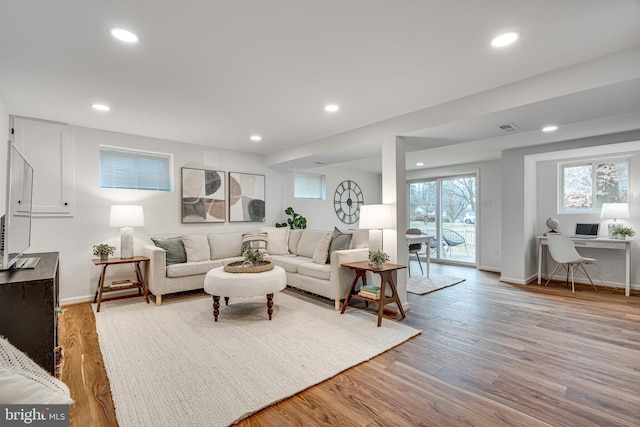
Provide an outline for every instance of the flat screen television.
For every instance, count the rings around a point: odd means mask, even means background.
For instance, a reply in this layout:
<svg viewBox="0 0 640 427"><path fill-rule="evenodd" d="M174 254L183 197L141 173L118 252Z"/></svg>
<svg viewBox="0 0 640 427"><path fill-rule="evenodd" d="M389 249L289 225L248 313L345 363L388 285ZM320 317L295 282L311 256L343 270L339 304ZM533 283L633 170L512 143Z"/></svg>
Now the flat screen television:
<svg viewBox="0 0 640 427"><path fill-rule="evenodd" d="M28 249L31 243L32 196L33 192L33 178L34 170L16 146L9 140L7 151L7 165L5 210L0 220L0 270L10 270L24 268L34 268L40 258L20 257Z"/></svg>

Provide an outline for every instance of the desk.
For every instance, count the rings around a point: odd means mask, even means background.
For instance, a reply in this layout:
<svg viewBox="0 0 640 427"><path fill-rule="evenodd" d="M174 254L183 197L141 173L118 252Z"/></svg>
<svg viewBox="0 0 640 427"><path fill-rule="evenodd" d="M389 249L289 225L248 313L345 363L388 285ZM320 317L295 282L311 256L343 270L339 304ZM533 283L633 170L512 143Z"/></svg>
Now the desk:
<svg viewBox="0 0 640 427"><path fill-rule="evenodd" d="M625 296L630 296L630 281L631 259L630 252L631 244L631 240L622 240L606 238L588 239L572 238L575 248L588 248L621 250L625 252ZM544 273L546 279L548 275L547 262L547 257L548 251L543 249L547 244L546 236L536 236L538 257L538 266L537 283L541 284L542 271L544 266Z"/></svg>
<svg viewBox="0 0 640 427"><path fill-rule="evenodd" d="M96 265L101 265L102 269L98 284L94 298L94 303L97 303L97 312L100 311L103 293L115 291L120 291L130 289L138 289L138 294L143 294L146 303L149 303L148 292L148 288L145 283L140 267L140 262L148 262L150 258L143 256L136 256L132 258L127 258L111 257L105 260L97 259L93 259L92 262ZM131 263L135 264L135 272L137 281L125 282L121 285L117 285L114 282L115 287L105 287L104 285L107 267L110 265L126 264Z"/></svg>
<svg viewBox="0 0 640 427"><path fill-rule="evenodd" d="M392 276L392 272L407 267L403 265L384 263L381 268L373 268L368 261L360 261L362 262L344 263L341 266L353 269L356 273L345 299L341 312L343 315L351 298L359 299L370 303L374 303L378 304L378 326L380 328L385 305L396 302L403 320L406 316L400 300L395 283ZM366 272L369 271L380 274L381 278L380 293L380 299L378 300L363 297L354 293L355 287L359 279L362 278L362 286L366 285ZM387 282L392 292L392 296L387 296L385 292Z"/></svg>
<svg viewBox="0 0 640 427"><path fill-rule="evenodd" d="M433 236L425 235L418 235L406 234L407 248L408 250L409 245L412 244L422 243L426 243L426 257L427 269L426 267L427 273L426 275L428 279L430 276L430 251L431 253L430 243Z"/></svg>

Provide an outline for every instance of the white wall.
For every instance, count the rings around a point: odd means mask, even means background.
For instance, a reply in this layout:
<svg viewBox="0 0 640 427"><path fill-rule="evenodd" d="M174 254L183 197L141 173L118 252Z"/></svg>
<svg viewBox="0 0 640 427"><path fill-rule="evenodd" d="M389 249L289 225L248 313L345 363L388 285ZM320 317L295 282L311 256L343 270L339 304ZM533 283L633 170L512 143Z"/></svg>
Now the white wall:
<svg viewBox="0 0 640 427"><path fill-rule="evenodd" d="M406 174L407 181L468 173L478 173L477 200L478 211L477 213L478 235L476 236L478 244L478 268L491 271L500 271L501 267L502 184L501 179L501 164L498 160L438 168L409 171Z"/></svg>
<svg viewBox="0 0 640 427"><path fill-rule="evenodd" d="M358 223L346 224L340 221L335 212L333 201L336 188L343 180L350 180L356 182L362 190L365 204L376 204L381 203L381 175L355 171L331 166L325 166L302 171L303 172L325 175L326 193L326 200L297 199L293 197L293 172L282 175L282 211L288 207L293 207L295 212L307 218L307 228L319 230L331 230L335 227L342 229L358 228ZM290 217L282 212L278 212L277 222L283 222Z"/></svg>
<svg viewBox="0 0 640 427"><path fill-rule="evenodd" d="M607 237L608 225L613 220L609 219L601 219L599 213L579 214L564 214L558 213L557 205L558 181L558 163L565 161L583 157L588 154L589 150L581 149L564 155L556 160L544 161L537 162L537 187L542 190L538 191L536 215L536 234L540 235L547 231L546 219L551 217L559 219L559 232L570 235L574 233L576 223L600 223L600 237ZM596 284L624 286L625 276L625 261L620 251L602 250L584 248L579 250L583 255L597 259L597 263L587 266L590 275L596 280ZM619 152L615 155L630 155L630 176L629 182L632 195L630 208L631 218L619 221L640 233L640 190L640 141L637 150L632 152ZM636 264L632 274L631 282L636 284L640 283L640 269ZM640 250L637 239L631 241L633 255ZM599 154L597 158L603 158ZM638 259L637 255L633 259Z"/></svg>
<svg viewBox="0 0 640 427"><path fill-rule="evenodd" d="M261 157L228 151L219 151L219 167L206 167L215 170L263 174L266 178L266 221L262 223L221 223L202 225L181 223L180 189L180 177L181 167L203 168L203 153L214 149L188 144L86 128L76 127L74 131L74 185L76 209L73 218L33 218L31 252L60 251L60 296L62 304L93 299L100 269L92 264L92 246L99 243L107 243L117 247L116 257L119 253L119 230L108 226L109 209L112 204L140 204L144 207L145 227L135 229L135 254L141 254L141 246L150 242L149 237L159 233L170 233L227 232L237 230L257 230L262 226L274 224L282 209L282 181L279 173L265 167ZM99 188L99 144L112 145L174 154L174 192L104 189ZM112 280L125 273L130 277L131 270L126 265L119 271L114 267Z"/></svg>
<svg viewBox="0 0 640 427"><path fill-rule="evenodd" d="M5 213L6 193L5 195L6 179L6 167L7 161L6 157L7 151L7 142L10 138L9 129L9 115L4 102L0 98L0 134L2 137L0 140L0 216Z"/></svg>
<svg viewBox="0 0 640 427"><path fill-rule="evenodd" d="M502 180L503 186L502 199L503 203L502 214L502 263L501 280L516 283L527 283L535 278L537 271L537 263L535 235L544 230L544 222L549 216L548 207L539 207L539 193L552 191L555 197L555 183L551 190L539 182L535 164L542 161L556 160L576 155L576 152L583 156L592 155L606 156L623 151L636 151L640 143L640 130L573 140L557 143L503 151L502 156ZM638 183L632 190L632 214L636 221L640 211ZM632 269L631 284L637 286L640 281L637 262ZM637 254L638 244L635 240L632 245L632 252ZM638 170L632 171L633 179L637 184Z"/></svg>

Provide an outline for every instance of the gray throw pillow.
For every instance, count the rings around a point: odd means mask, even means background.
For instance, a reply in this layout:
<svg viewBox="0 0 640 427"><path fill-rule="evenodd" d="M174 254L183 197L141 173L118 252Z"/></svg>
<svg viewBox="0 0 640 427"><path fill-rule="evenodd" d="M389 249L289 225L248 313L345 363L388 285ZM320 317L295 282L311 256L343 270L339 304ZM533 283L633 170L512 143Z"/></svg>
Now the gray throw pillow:
<svg viewBox="0 0 640 427"><path fill-rule="evenodd" d="M183 242L181 237L176 237L172 238L150 238L156 246L165 250L166 254L166 265L169 265L187 262L187 258Z"/></svg>
<svg viewBox="0 0 640 427"><path fill-rule="evenodd" d="M331 255L333 251L338 250L344 250L348 249L353 235L342 233L339 229L335 228L332 237L331 243L329 249L329 254L327 259L327 263L330 263Z"/></svg>

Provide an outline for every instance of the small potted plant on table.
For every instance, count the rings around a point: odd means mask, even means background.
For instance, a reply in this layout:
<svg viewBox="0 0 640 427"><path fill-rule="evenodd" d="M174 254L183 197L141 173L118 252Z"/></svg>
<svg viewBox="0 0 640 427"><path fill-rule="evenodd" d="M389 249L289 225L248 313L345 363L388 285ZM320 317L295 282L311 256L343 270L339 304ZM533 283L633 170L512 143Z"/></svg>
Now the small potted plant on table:
<svg viewBox="0 0 640 427"><path fill-rule="evenodd" d="M373 268L378 269L382 268L382 264L389 261L390 259L388 255L380 250L376 250L374 251L370 251L369 254L369 260L372 267Z"/></svg>
<svg viewBox="0 0 640 427"><path fill-rule="evenodd" d="M100 260L107 260L109 256L114 254L115 252L115 247L107 245L108 244L100 244L98 245L94 245L93 248L93 254L100 257Z"/></svg>
<svg viewBox="0 0 640 427"><path fill-rule="evenodd" d="M617 226L612 229L612 236L617 239L624 240L628 237L633 237L635 234L634 230L628 227L621 226Z"/></svg>

